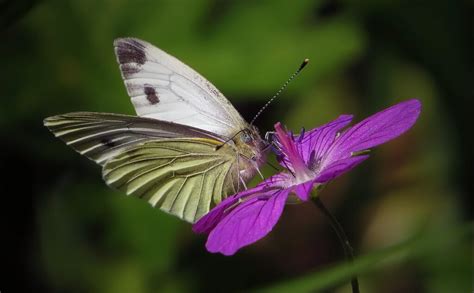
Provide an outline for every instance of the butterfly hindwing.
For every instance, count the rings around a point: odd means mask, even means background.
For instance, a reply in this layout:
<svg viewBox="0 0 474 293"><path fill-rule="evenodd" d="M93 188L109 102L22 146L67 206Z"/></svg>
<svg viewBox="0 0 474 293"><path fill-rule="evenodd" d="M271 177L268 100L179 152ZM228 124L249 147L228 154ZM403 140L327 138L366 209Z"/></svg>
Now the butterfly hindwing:
<svg viewBox="0 0 474 293"><path fill-rule="evenodd" d="M206 79L189 67L169 54L144 41L132 38L121 38L114 41L115 52L127 90L138 115L191 126L209 131L228 138L248 125L226 98Z"/></svg>
<svg viewBox="0 0 474 293"><path fill-rule="evenodd" d="M136 196L147 200L151 205L192 223L208 212L211 206L219 202L229 194L237 191L233 183L237 177L235 161L235 157L224 149L214 150L219 142L211 139L189 138L180 138L177 139L154 140L132 147L106 163L103 169L103 177L107 184L123 191L128 195Z"/></svg>

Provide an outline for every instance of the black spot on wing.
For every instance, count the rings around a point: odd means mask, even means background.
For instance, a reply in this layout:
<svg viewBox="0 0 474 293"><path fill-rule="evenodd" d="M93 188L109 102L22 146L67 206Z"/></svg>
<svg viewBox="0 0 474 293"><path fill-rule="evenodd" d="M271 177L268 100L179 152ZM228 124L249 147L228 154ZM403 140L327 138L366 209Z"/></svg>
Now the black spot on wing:
<svg viewBox="0 0 474 293"><path fill-rule="evenodd" d="M145 85L144 90L144 92L148 101L153 105L159 103L159 99L158 95L155 90L154 87L147 85Z"/></svg>
<svg viewBox="0 0 474 293"><path fill-rule="evenodd" d="M140 70L140 65L139 65L132 63L125 63L127 64L122 64L121 63L120 68L124 76L127 77L132 74L138 73Z"/></svg>
<svg viewBox="0 0 474 293"><path fill-rule="evenodd" d="M115 41L115 49L118 60L120 64L134 63L142 65L147 61L145 50L145 45L138 41L134 39L119 39Z"/></svg>

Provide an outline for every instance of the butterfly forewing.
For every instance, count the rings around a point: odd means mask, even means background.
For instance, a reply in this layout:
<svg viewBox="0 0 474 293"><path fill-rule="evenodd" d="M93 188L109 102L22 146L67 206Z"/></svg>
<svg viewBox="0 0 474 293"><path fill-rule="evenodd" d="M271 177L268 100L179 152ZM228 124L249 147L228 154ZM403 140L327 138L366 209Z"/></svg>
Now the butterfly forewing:
<svg viewBox="0 0 474 293"><path fill-rule="evenodd" d="M193 223L209 211L212 206L240 189L242 181L249 181L265 158L261 148L262 141L256 130L252 130L226 98L207 80L180 61L146 42L136 39L126 38L115 40L114 47L126 87L139 117L115 114L84 112L71 113L46 118L44 123L55 135L81 154L103 166L103 176L108 185L122 190L128 194L142 198L163 210ZM241 138L238 134L254 133L251 140Z"/></svg>
<svg viewBox="0 0 474 293"><path fill-rule="evenodd" d="M127 91L138 115L177 123L191 126L209 131L225 137L230 137L240 130L245 128L247 124L226 98L206 79L189 67L172 56L150 44L141 40L130 38L124 38L114 41L115 50Z"/></svg>

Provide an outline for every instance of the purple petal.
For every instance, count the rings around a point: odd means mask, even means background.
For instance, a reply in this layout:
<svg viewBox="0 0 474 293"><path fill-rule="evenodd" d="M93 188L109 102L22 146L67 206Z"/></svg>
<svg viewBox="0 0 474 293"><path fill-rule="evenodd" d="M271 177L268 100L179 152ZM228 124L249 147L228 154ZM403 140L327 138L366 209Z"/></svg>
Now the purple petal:
<svg viewBox="0 0 474 293"><path fill-rule="evenodd" d="M264 181L260 183L254 188L250 189L244 192L253 193L255 193L254 189L258 187L264 187L268 189L274 188L278 188L282 189L287 187L288 186L292 183L293 177L292 175L285 172L280 172L268 178Z"/></svg>
<svg viewBox="0 0 474 293"><path fill-rule="evenodd" d="M345 127L350 123L353 117L352 115L341 115L336 119L328 123L317 128L313 129L305 134L301 134L297 138L298 143L297 144L298 149L306 164L309 166L321 159L333 143L335 139L338 132Z"/></svg>
<svg viewBox="0 0 474 293"><path fill-rule="evenodd" d="M261 183L257 186L251 189L240 192L227 198L220 203L216 206L208 213L199 219L193 226L193 231L198 234L203 233L208 233L221 221L224 216L230 212L229 210L234 206L242 199L258 192L260 192L266 188L272 187L274 184L268 181L273 177L270 177L265 181ZM266 185L262 184L267 181Z"/></svg>
<svg viewBox="0 0 474 293"><path fill-rule="evenodd" d="M236 195L229 197L224 200L215 207L208 213L202 217L194 224L192 228L195 233L208 233L221 221L225 214L226 210L237 203L240 198Z"/></svg>
<svg viewBox="0 0 474 293"><path fill-rule="evenodd" d="M368 155L362 155L360 156L350 157L333 162L322 170L315 179L315 182L321 183L325 183L350 170L362 162L370 156Z"/></svg>
<svg viewBox="0 0 474 293"><path fill-rule="evenodd" d="M253 188L246 190L240 192L227 198L216 206L208 213L202 217L194 224L192 229L196 233L209 233L231 210L237 206L238 202L245 199L263 192L266 190L274 190L277 188L283 187L288 185L288 181L291 180L290 175L286 173L277 173L259 184Z"/></svg>
<svg viewBox="0 0 474 293"><path fill-rule="evenodd" d="M239 205L223 218L211 232L206 244L206 248L211 252L218 252L227 255L231 255L244 246L248 245L257 241L269 233L277 222L281 215L287 198L291 189L278 189L261 193L258 197L253 197Z"/></svg>
<svg viewBox="0 0 474 293"><path fill-rule="evenodd" d="M412 99L395 105L377 113L369 117L355 125L342 134L335 142L328 152L327 156L324 160L324 166L334 161L350 157L353 152L365 150L386 142L399 136L411 128L416 121L421 111L421 105L418 100Z"/></svg>
<svg viewBox="0 0 474 293"><path fill-rule="evenodd" d="M294 191L299 198L303 201L307 201L314 185L314 181L313 180L294 186Z"/></svg>

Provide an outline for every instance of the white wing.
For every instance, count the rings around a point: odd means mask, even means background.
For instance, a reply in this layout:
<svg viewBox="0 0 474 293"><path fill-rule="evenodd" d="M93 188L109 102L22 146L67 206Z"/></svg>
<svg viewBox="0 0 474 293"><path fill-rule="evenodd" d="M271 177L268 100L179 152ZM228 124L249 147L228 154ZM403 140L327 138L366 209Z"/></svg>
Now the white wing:
<svg viewBox="0 0 474 293"><path fill-rule="evenodd" d="M115 51L122 75L129 95L138 115L165 121L169 121L202 129L215 133L224 137L229 137L248 125L225 97L208 81L195 71L172 56L144 41L132 38L122 38L114 41Z"/></svg>

